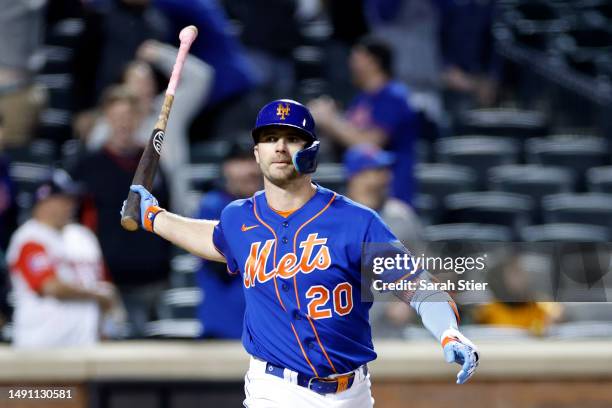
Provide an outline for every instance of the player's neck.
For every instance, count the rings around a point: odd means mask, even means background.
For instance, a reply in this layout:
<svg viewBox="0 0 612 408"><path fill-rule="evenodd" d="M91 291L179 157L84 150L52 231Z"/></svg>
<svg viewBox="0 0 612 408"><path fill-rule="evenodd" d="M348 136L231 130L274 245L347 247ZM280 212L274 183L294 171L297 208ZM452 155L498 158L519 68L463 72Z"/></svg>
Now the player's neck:
<svg viewBox="0 0 612 408"><path fill-rule="evenodd" d="M264 181L265 194L268 205L278 211L285 211L297 209L303 206L316 192L316 186L312 182L310 177L305 177L304 179L286 186L282 187L275 185L267 180Z"/></svg>

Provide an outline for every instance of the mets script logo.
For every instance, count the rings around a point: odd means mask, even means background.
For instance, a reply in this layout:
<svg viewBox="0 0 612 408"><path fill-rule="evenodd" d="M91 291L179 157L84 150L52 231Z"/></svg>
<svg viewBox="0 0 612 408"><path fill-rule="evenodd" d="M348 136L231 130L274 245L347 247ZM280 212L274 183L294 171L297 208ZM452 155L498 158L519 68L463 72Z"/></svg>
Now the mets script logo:
<svg viewBox="0 0 612 408"><path fill-rule="evenodd" d="M285 104L279 103L277 107L276 115L280 117L281 120L285 120L285 116L289 116L290 112L290 106L289 104Z"/></svg>
<svg viewBox="0 0 612 408"><path fill-rule="evenodd" d="M152 143L154 148L158 155L162 154L161 153L161 149L164 141L164 131L160 130L158 130L153 137L153 139Z"/></svg>
<svg viewBox="0 0 612 408"><path fill-rule="evenodd" d="M299 272L307 274L312 272L316 269L321 270L327 269L331 264L329 249L326 245L327 238L318 238L318 233L309 234L305 241L300 242L299 247L303 249L299 260L296 254L292 253L285 254L281 259L276 261L276 268L266 272L266 265L271 255L274 257L273 247L275 240L267 240L262 247L261 242L255 242L251 244L249 255L245 263L244 272L244 284L247 289L255 285L256 281L263 283L272 279L276 276L285 279L291 278Z"/></svg>

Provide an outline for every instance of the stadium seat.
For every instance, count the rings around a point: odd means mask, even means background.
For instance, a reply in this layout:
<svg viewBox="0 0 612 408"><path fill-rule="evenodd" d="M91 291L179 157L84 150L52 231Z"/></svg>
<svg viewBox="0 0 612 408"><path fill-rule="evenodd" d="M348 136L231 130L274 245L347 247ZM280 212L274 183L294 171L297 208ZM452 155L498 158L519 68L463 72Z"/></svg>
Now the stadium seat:
<svg viewBox="0 0 612 408"><path fill-rule="evenodd" d="M584 181L584 176L587 170L592 167L605 165L608 161L608 143L602 138L583 136L556 136L548 138L534 138L527 140L525 146L528 162L535 164L566 167L572 169L578 178L579 185Z"/></svg>
<svg viewBox="0 0 612 408"><path fill-rule="evenodd" d="M546 195L572 192L574 184L574 176L571 170L561 167L530 165L506 165L495 167L489 170L488 184L490 190L528 195L534 199L534 203L540 213L540 208L541 198ZM537 214L538 222L542 214Z"/></svg>
<svg viewBox="0 0 612 408"><path fill-rule="evenodd" d="M421 193L430 195L435 198L438 202L442 202L447 195L460 192L474 191L476 187L477 176L471 168L463 166L448 164L425 163L419 164L415 167L415 175L417 182L418 188Z"/></svg>
<svg viewBox="0 0 612 408"><path fill-rule="evenodd" d="M567 193L565 194L558 194L544 197L542 202L544 222L548 223L577 223L604 226L612 230L612 194L594 193L575 194Z"/></svg>
<svg viewBox="0 0 612 408"><path fill-rule="evenodd" d="M480 192L458 193L450 195L445 199L446 211L446 218L447 222L460 222L503 225L512 228L516 234L523 227L532 223L534 216L534 202L532 198L528 196L518 194L499 192L488 192Z"/></svg>
<svg viewBox="0 0 612 408"><path fill-rule="evenodd" d="M196 317L196 309L204 297L199 288L191 287L193 288L180 288L170 289L164 292L160 300L158 307L158 314L161 319L190 319Z"/></svg>
<svg viewBox="0 0 612 408"><path fill-rule="evenodd" d="M186 339L195 339L199 337L202 331L202 325L200 321L196 319L164 319L162 320L152 321L147 323L145 327L145 335L147 338Z"/></svg>
<svg viewBox="0 0 612 408"><path fill-rule="evenodd" d="M434 224L439 221L441 215L440 202L434 197L430 195L426 194L417 194L414 199L412 204L419 217L419 221L420 221L422 225L429 225Z"/></svg>
<svg viewBox="0 0 612 408"><path fill-rule="evenodd" d="M469 223L456 223L454 224L446 224L432 225L425 228L425 239L430 242L445 241L459 241L464 242L468 241L477 242L508 242L512 240L513 234L511 229L507 227L499 225L493 225Z"/></svg>
<svg viewBox="0 0 612 408"><path fill-rule="evenodd" d="M486 180L486 172L491 168L496 166L517 163L519 151L519 146L517 142L508 138L481 136L458 136L456 137L449 137L441 139L435 143L437 157L440 162L466 166L471 168L476 172L479 186L484 187Z"/></svg>
<svg viewBox="0 0 612 408"><path fill-rule="evenodd" d="M521 239L527 242L609 242L610 234L607 228L599 226L587 224L563 223L553 223L550 224L527 226L522 229L520 233Z"/></svg>
<svg viewBox="0 0 612 408"><path fill-rule="evenodd" d="M190 148L190 159L191 163L203 163L207 164L214 163L220 163L222 160L228 153L231 147L231 143L226 140L214 140L210 141L193 143Z"/></svg>
<svg viewBox="0 0 612 408"><path fill-rule="evenodd" d="M196 275L198 269L201 261L199 258L189 254L176 255L171 260L171 266L170 283L173 288L185 288L197 286Z"/></svg>
<svg viewBox="0 0 612 408"><path fill-rule="evenodd" d="M608 193L612 193L612 166L604 166L600 167L595 167L588 170L586 175L588 187L588 190L592 192Z"/></svg>
<svg viewBox="0 0 612 408"><path fill-rule="evenodd" d="M460 115L458 122L456 131L458 135L468 135L472 134L496 136L503 136L521 140L531 137L541 136L548 133L548 122L546 117L543 113L536 111L521 110L502 108L494 109L481 109L469 110Z"/></svg>

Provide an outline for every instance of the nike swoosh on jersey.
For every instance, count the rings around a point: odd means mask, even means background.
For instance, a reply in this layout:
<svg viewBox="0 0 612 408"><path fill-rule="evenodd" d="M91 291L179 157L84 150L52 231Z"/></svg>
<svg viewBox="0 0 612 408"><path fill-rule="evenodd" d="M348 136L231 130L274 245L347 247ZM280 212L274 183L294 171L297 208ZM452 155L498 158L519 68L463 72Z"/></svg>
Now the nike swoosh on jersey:
<svg viewBox="0 0 612 408"><path fill-rule="evenodd" d="M241 231L244 232L248 231L255 228L259 226L259 225L256 224L256 225L251 226L247 227L244 223L241 228Z"/></svg>

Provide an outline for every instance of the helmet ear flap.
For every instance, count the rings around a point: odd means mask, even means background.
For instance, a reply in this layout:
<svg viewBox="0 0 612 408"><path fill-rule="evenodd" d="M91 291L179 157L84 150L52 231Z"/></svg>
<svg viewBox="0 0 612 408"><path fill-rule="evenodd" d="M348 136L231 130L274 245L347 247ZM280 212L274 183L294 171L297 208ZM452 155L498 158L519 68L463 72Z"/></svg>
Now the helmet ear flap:
<svg viewBox="0 0 612 408"><path fill-rule="evenodd" d="M303 149L298 151L293 155L292 160L294 165L296 169L299 173L304 174L314 173L316 170L318 162L317 161L317 154L319 150L320 146L320 142L317 140L313 140L311 144Z"/></svg>

